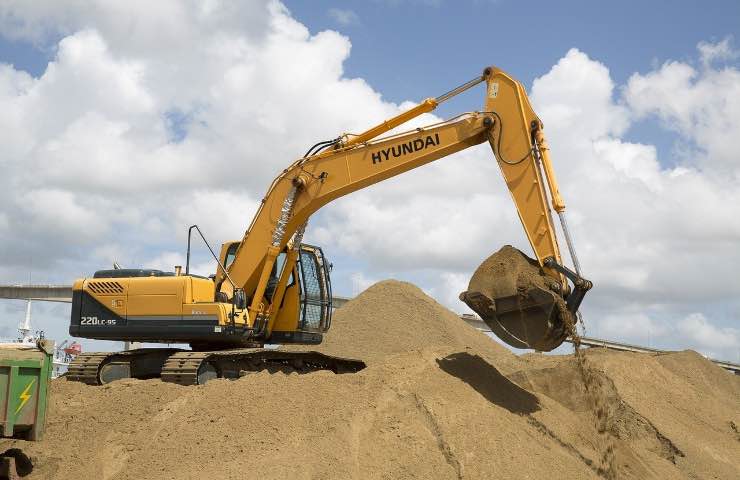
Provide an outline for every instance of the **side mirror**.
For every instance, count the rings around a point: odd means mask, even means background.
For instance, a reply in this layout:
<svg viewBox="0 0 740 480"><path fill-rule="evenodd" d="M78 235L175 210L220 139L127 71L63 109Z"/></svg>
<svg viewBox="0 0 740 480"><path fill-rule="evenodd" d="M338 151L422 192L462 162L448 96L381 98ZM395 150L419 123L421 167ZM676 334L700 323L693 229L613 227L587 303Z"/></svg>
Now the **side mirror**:
<svg viewBox="0 0 740 480"><path fill-rule="evenodd" d="M234 305L237 309L244 310L247 306L246 296L244 290L240 289L236 289L233 294L233 301Z"/></svg>

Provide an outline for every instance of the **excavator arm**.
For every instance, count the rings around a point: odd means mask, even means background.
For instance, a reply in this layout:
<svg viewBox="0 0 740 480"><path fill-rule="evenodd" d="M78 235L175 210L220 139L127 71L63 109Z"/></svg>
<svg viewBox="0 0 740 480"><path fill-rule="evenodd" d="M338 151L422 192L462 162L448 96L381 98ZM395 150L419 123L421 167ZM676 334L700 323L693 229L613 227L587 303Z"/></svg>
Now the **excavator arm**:
<svg viewBox="0 0 740 480"><path fill-rule="evenodd" d="M483 75L437 98L427 99L417 106L358 135L344 135L335 141L326 143L330 149L300 159L284 170L272 183L226 272L219 268L216 283L229 298L238 290L243 291L249 304L246 323L269 334L284 291L288 272L295 261L304 230L311 215L332 200L478 144L489 141L538 262L549 276L566 286L564 275L572 273L563 266L548 202L547 183L554 208L559 214L565 208L559 192L541 122L532 109L523 86L497 67L484 69ZM433 110L440 103L480 83L486 83L486 99L482 112L468 113L438 124L384 137L378 137L422 114ZM268 299L265 294L270 277L274 277L275 262L280 252L287 252L278 284Z"/></svg>
<svg viewBox="0 0 740 480"><path fill-rule="evenodd" d="M541 123L531 108L522 85L497 68L489 67L478 77L436 98L429 98L414 107L358 135L346 134L318 145L279 174L272 183L242 241L223 244L214 280L189 273L190 235L194 230L217 257L196 224L189 229L186 271L177 266L174 273L152 269L100 270L91 277L74 282L70 335L104 340L190 344L192 350L153 348L77 355L67 378L91 384L102 384L122 377L149 378L160 376L163 380L183 384L201 384L213 377L238 378L246 372L263 370L356 372L366 365L361 361L328 356L320 353L283 350L254 350L267 342L310 345L319 344L331 324L331 288L329 265L319 247L302 244L303 233L311 215L330 201L486 141L490 144L537 259L516 251L502 270L499 253L512 251L508 246L490 257L477 269L461 299L474 309L500 338L514 347L550 350L561 344L590 282L581 278L577 262L571 249L575 273L563 265L548 201L561 218L569 248L571 243L564 220L564 204L560 196ZM483 82L486 86L485 102L481 111L464 114L447 121L395 134L395 129L462 92ZM491 276L485 267L492 259L498 272Z"/></svg>

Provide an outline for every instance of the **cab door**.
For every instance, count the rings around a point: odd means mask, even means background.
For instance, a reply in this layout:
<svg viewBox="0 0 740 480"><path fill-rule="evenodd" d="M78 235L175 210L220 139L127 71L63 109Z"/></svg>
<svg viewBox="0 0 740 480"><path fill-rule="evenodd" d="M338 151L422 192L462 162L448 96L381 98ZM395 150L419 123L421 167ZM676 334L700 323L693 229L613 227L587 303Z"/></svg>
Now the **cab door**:
<svg viewBox="0 0 740 480"><path fill-rule="evenodd" d="M329 266L320 247L307 245L302 245L300 251L297 264L299 277L300 291L300 307L298 330L305 332L324 333L330 328L332 313L332 300L331 285L329 273Z"/></svg>

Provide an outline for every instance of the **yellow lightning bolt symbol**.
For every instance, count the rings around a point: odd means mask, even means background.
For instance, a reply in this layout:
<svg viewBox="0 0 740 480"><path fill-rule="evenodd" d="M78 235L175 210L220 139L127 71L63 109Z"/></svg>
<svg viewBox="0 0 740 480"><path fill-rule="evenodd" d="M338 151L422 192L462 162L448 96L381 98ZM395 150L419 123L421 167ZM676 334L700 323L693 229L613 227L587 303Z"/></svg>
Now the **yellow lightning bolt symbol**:
<svg viewBox="0 0 740 480"><path fill-rule="evenodd" d="M19 412L31 397L31 394L29 394L29 390L30 390L36 379L32 379L31 381L26 387L19 397L21 401L20 405L16 408L15 414L18 414Z"/></svg>

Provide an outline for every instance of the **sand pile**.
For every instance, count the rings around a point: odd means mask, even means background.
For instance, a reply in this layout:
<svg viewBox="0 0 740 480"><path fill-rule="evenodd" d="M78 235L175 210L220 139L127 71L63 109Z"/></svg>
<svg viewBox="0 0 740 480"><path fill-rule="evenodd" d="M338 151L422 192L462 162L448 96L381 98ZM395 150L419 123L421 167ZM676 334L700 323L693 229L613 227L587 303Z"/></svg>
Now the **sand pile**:
<svg viewBox="0 0 740 480"><path fill-rule="evenodd" d="M47 436L41 443L2 440L2 447L18 446L37 460L32 479L246 479L373 479L599 478L593 463L600 455L586 400L573 358L533 354L517 357L473 329L410 284L382 281L339 310L322 351L366 359L369 367L356 374L335 375L327 371L303 375L256 373L236 381L216 380L199 387L183 387L154 380L118 382L98 388L60 380L52 382ZM610 390L609 401L617 413L612 425L618 439L616 453L620 478L738 478L740 474L740 380L691 352L654 356L591 351L588 356Z"/></svg>
<svg viewBox="0 0 740 480"><path fill-rule="evenodd" d="M391 355L435 347L450 347L456 350L472 349L494 357L515 358L511 351L495 343L461 320L459 316L435 301L414 285L393 280L387 280L371 286L358 297L336 311L330 332L321 346L321 351L335 355L361 358L370 364L384 361Z"/></svg>

